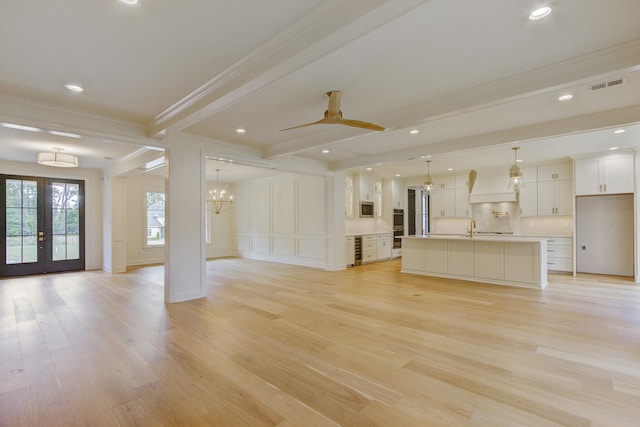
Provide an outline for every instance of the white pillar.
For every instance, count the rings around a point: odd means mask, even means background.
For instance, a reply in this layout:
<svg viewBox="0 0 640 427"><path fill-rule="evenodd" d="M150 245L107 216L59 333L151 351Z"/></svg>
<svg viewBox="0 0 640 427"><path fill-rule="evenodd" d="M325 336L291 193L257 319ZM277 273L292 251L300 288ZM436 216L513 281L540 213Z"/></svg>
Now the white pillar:
<svg viewBox="0 0 640 427"><path fill-rule="evenodd" d="M176 143L177 147L168 149L165 154L167 161L165 188L165 302L170 303L205 297L205 254L203 198L204 170L204 159L199 148L193 147L186 143L182 144Z"/></svg>
<svg viewBox="0 0 640 427"><path fill-rule="evenodd" d="M331 176L327 177L327 203L328 235L327 270L334 271L343 270L346 268L345 259L345 181L346 174L343 170L342 172L336 172Z"/></svg>
<svg viewBox="0 0 640 427"><path fill-rule="evenodd" d="M126 271L126 226L125 213L126 209L125 188L125 178L119 177L112 177L106 175L102 177L103 185L103 203L102 207L103 213L103 270L110 273L121 273Z"/></svg>

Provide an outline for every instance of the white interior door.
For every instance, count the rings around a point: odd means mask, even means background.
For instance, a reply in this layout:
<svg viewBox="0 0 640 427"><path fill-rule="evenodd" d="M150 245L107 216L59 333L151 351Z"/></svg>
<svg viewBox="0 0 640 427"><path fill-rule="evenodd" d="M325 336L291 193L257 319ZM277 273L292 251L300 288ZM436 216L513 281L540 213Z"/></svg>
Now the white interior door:
<svg viewBox="0 0 640 427"><path fill-rule="evenodd" d="M629 194L620 195L592 196L577 197L576 212L576 272L630 276L634 274L633 262L634 256L633 240L634 232L633 209L633 195Z"/></svg>

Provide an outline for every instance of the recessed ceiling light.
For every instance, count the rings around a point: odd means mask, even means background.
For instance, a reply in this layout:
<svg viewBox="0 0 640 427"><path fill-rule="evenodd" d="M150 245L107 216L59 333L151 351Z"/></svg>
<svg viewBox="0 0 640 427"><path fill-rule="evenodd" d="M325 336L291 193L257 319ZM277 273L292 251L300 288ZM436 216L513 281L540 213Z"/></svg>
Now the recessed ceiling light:
<svg viewBox="0 0 640 427"><path fill-rule="evenodd" d="M83 92L84 90L82 86L76 84L71 84L69 83L64 85L64 87L70 91L78 93Z"/></svg>
<svg viewBox="0 0 640 427"><path fill-rule="evenodd" d="M548 6L538 8L530 13L529 18L531 20L537 20L542 19L546 17L551 13L552 9Z"/></svg>
<svg viewBox="0 0 640 427"><path fill-rule="evenodd" d="M324 154L328 154L330 151L327 149L323 149L325 150L322 150L323 155Z"/></svg>
<svg viewBox="0 0 640 427"><path fill-rule="evenodd" d="M402 175L398 174L395 174L396 177L400 177Z"/></svg>
<svg viewBox="0 0 640 427"><path fill-rule="evenodd" d="M615 134L621 134L626 132L626 130L624 129L618 129L613 132Z"/></svg>
<svg viewBox="0 0 640 427"><path fill-rule="evenodd" d="M0 127L1 126L8 128L21 130L35 132L40 132L43 130L38 128L9 123L0 123Z"/></svg>
<svg viewBox="0 0 640 427"><path fill-rule="evenodd" d="M412 135L418 134L420 131L416 129L414 129L408 132Z"/></svg>
<svg viewBox="0 0 640 427"><path fill-rule="evenodd" d="M565 101L569 100L573 98L573 95L571 94L565 94L558 97L559 102L560 101Z"/></svg>
<svg viewBox="0 0 640 427"><path fill-rule="evenodd" d="M367 171L371 171L373 169L371 167L367 167L366 169Z"/></svg>
<svg viewBox="0 0 640 427"><path fill-rule="evenodd" d="M64 132L55 131L53 130L49 130L48 133L59 136L71 138L75 138L78 139L83 137L81 135Z"/></svg>
<svg viewBox="0 0 640 427"><path fill-rule="evenodd" d="M521 162L524 160L522 159L517 159L516 162Z"/></svg>
<svg viewBox="0 0 640 427"><path fill-rule="evenodd" d="M610 147L609 150L611 150L611 151L619 149L619 147Z"/></svg>
<svg viewBox="0 0 640 427"><path fill-rule="evenodd" d="M451 171L453 170L453 168L449 168L446 170Z"/></svg>
<svg viewBox="0 0 640 427"><path fill-rule="evenodd" d="M236 131L236 133L241 134L245 134L246 132L247 131L243 128L237 128Z"/></svg>
<svg viewBox="0 0 640 427"><path fill-rule="evenodd" d="M138 6L140 2L140 0L117 0L118 2L127 6L132 6L130 7Z"/></svg>

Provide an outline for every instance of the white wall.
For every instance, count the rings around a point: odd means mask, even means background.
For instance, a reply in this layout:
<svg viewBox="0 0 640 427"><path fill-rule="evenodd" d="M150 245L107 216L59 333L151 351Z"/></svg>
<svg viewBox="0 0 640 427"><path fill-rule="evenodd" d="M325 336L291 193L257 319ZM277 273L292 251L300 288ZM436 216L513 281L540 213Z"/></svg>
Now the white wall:
<svg viewBox="0 0 640 427"><path fill-rule="evenodd" d="M139 174L126 178L126 196L125 200L126 212L126 265L130 266L151 264L158 263L164 263L165 259L165 247L145 247L146 240L145 225L146 208L145 197L145 193L150 191L155 192L165 192L165 181L163 176L147 174Z"/></svg>
<svg viewBox="0 0 640 427"><path fill-rule="evenodd" d="M206 244L206 257L211 258L229 256L233 255L233 248L232 217L237 204L234 202L230 209L224 211L219 214L214 214L216 212L208 211L205 217L205 233L207 233ZM224 183L220 183L220 188L225 189L235 195L233 186ZM213 181L206 183L207 189L207 193L215 188L216 183Z"/></svg>
<svg viewBox="0 0 640 427"><path fill-rule="evenodd" d="M330 177L295 174L287 174L276 177L239 184L235 187L233 215L234 253L242 257L331 269L328 252L338 244L333 231L335 227L329 225L334 221L329 218L328 205L334 210L333 193L331 203L328 203L328 192L335 191L333 186L327 184ZM339 186L343 198L343 186Z"/></svg>
<svg viewBox="0 0 640 427"><path fill-rule="evenodd" d="M85 266L87 270L102 268L102 191L100 171L81 168L58 168L39 165L35 163L12 162L0 160L0 173L4 174L73 179L85 181Z"/></svg>

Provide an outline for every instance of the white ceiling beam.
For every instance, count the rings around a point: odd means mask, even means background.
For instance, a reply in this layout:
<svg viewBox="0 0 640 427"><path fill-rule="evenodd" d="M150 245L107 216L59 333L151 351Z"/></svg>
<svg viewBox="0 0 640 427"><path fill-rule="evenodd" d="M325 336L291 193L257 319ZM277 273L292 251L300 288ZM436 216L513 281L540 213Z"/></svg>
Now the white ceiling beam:
<svg viewBox="0 0 640 427"><path fill-rule="evenodd" d="M329 170L338 171L365 166L403 161L419 158L426 155L437 155L467 150L485 148L517 141L522 142L551 137L631 124L640 123L640 104L632 106L538 124L530 125L484 134L438 142L400 151L391 151L374 155L330 163Z"/></svg>
<svg viewBox="0 0 640 427"><path fill-rule="evenodd" d="M371 31L418 6L428 0L355 0L351 1L337 0L322 1L313 11L297 21L229 68L158 115L146 125L146 133L148 137L163 138L169 134L175 134L215 114L256 91Z"/></svg>
<svg viewBox="0 0 640 427"><path fill-rule="evenodd" d="M366 118L369 121L386 124L388 128L385 132L402 131L411 126L416 126L423 123L505 103L524 99L546 93L550 93L639 71L640 67L640 40L635 40L624 44L605 49L533 70L466 89L442 97L429 100L397 110ZM335 132L324 132L279 144L263 149L263 157L269 159L298 154L313 149L342 143L355 138L366 138L372 132L352 131L344 136Z"/></svg>

